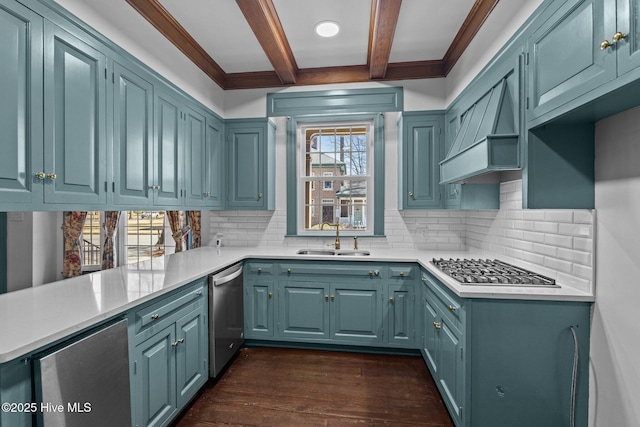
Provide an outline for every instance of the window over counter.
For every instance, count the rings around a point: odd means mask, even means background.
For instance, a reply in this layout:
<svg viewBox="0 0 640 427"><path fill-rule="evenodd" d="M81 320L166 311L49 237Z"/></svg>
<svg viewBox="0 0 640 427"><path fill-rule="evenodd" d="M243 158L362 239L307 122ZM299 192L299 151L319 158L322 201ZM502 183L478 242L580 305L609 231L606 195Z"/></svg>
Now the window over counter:
<svg viewBox="0 0 640 427"><path fill-rule="evenodd" d="M298 154L298 200L297 231L299 235L332 234L334 230L330 228L321 229L323 223L339 224L340 229L356 232L360 234L373 234L372 226L368 219L373 217L374 186L372 173L374 153L373 120L358 122L300 124L298 128L296 145Z"/></svg>
<svg viewBox="0 0 640 427"><path fill-rule="evenodd" d="M336 232L334 227L321 228L323 223L339 224L340 231L352 235L382 235L384 231L384 114L370 115L347 115L289 118L287 137L287 235L330 236ZM376 175L376 167L383 172Z"/></svg>
<svg viewBox="0 0 640 427"><path fill-rule="evenodd" d="M115 242L117 265L125 265L135 263L170 254L175 253L175 242L172 236L171 228L165 211L122 211L114 238ZM97 271L101 269L103 244L105 240L105 231L104 227L105 217L105 211L88 211L80 239L82 246L82 273ZM180 229L188 226L188 215L183 211L179 211ZM190 233L183 237L183 248L188 248L190 244Z"/></svg>

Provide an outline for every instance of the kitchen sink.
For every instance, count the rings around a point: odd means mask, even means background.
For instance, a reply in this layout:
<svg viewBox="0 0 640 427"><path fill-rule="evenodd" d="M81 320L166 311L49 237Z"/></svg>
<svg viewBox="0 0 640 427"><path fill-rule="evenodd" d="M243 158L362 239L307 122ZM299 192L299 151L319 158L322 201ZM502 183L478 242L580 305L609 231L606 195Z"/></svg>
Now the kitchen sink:
<svg viewBox="0 0 640 427"><path fill-rule="evenodd" d="M341 256L369 256L370 252L366 250L345 250L323 249L301 249L297 251L297 254L302 255L311 255L316 256L320 255Z"/></svg>
<svg viewBox="0 0 640 427"><path fill-rule="evenodd" d="M297 254L304 255L331 255L331 256L335 255L336 250L330 249L302 249L297 251Z"/></svg>
<svg viewBox="0 0 640 427"><path fill-rule="evenodd" d="M369 256L370 252L366 250L339 250L341 251L336 251L335 255L350 256Z"/></svg>

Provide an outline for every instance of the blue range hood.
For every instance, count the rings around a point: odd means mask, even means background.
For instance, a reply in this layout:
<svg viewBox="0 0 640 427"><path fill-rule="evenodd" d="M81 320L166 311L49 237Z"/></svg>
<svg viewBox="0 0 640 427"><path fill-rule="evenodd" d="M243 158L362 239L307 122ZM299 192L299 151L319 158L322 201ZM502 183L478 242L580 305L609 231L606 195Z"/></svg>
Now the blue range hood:
<svg viewBox="0 0 640 427"><path fill-rule="evenodd" d="M513 94L507 76L485 94L462 115L461 126L446 158L440 164L440 170L441 184L446 184L460 182L466 179L491 172L520 169L519 135L515 124Z"/></svg>

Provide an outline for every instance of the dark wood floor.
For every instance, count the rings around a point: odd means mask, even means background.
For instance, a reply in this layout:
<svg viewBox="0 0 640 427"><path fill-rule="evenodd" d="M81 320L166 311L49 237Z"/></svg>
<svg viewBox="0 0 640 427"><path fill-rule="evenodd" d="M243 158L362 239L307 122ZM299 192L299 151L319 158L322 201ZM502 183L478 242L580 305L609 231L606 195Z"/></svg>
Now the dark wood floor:
<svg viewBox="0 0 640 427"><path fill-rule="evenodd" d="M381 355L262 347L258 348L244 348L220 380L216 384L209 383L202 394L175 425L181 427L206 427L219 425L244 426L336 426L341 425L454 426L428 371L421 357Z"/></svg>

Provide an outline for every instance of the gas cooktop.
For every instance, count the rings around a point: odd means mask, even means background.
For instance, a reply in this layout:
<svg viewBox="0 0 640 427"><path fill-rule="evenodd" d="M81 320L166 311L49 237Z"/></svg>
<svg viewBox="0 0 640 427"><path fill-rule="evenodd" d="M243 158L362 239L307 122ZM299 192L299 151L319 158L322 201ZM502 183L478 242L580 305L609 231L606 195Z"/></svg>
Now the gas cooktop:
<svg viewBox="0 0 640 427"><path fill-rule="evenodd" d="M553 279L507 263L498 260L480 259L451 259L447 260L443 259L435 259L431 260L436 267L462 284L467 285L491 285L549 287L560 287Z"/></svg>

